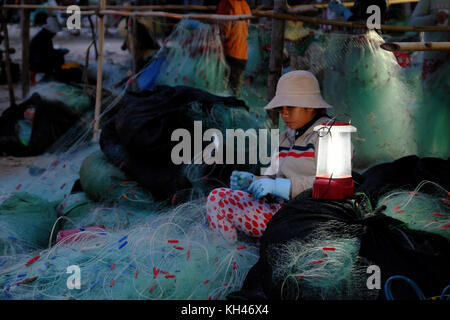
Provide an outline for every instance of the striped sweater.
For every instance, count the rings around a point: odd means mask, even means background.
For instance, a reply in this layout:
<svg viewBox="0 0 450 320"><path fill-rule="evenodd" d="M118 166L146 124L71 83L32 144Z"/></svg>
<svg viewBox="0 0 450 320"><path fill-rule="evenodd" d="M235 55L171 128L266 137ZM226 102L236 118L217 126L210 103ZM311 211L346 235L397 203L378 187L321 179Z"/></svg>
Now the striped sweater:
<svg viewBox="0 0 450 320"><path fill-rule="evenodd" d="M316 150L318 150L318 135L314 131L314 127L330 119L326 117L321 117L312 125L299 137L295 140L295 130L288 129L280 134L279 153L272 157L271 165L265 173L267 175L275 175L280 178L287 178L291 180L291 187L290 196L292 198L307 189L312 188L316 173Z"/></svg>

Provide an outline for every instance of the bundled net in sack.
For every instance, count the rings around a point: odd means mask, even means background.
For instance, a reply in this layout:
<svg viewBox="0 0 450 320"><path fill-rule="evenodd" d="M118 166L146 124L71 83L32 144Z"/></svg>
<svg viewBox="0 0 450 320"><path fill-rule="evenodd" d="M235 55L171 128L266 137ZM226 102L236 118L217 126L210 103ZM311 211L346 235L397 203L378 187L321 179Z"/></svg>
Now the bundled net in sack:
<svg viewBox="0 0 450 320"><path fill-rule="evenodd" d="M355 237L342 237L332 239L332 235L324 235L309 242L297 240L272 249L277 251L273 258L274 269L273 280L281 282L281 296L288 300L308 299L333 300L350 299L354 300L374 298L376 293L371 294L366 285L366 269L358 257L360 241Z"/></svg>
<svg viewBox="0 0 450 320"><path fill-rule="evenodd" d="M0 118L0 153L16 156L29 156L42 154L45 151L74 125L84 117L89 111L93 111L90 96L84 93L81 88L74 86L56 82L49 82L40 84L34 87L32 91L26 99L20 104L16 106L12 106L4 112Z"/></svg>
<svg viewBox="0 0 450 320"><path fill-rule="evenodd" d="M42 99L49 101L57 101L63 103L75 113L82 114L87 111L92 107L91 98L85 93L81 87L76 86L54 81L40 83L32 88L30 92L30 96L34 93L38 93Z"/></svg>
<svg viewBox="0 0 450 320"><path fill-rule="evenodd" d="M21 192L13 195L0 204L0 249L1 255L13 255L19 253L38 248L44 248L48 246L51 232L56 216L55 204L47 201L41 198L27 193Z"/></svg>
<svg viewBox="0 0 450 320"><path fill-rule="evenodd" d="M82 189L87 193L90 199L99 202L117 203L131 201L144 202L147 207L152 203L152 198L150 193L138 186L136 182L130 181L128 177L119 169L109 162L101 151L96 151L84 159L79 172Z"/></svg>

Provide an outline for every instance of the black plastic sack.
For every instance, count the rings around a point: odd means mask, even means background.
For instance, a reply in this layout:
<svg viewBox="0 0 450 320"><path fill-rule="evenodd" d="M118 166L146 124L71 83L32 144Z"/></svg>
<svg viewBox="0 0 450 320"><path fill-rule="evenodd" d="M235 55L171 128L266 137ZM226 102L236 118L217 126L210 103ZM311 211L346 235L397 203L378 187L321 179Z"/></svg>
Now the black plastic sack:
<svg viewBox="0 0 450 320"><path fill-rule="evenodd" d="M129 93L124 99L127 105L119 111L115 118L115 127L121 144L135 156L139 156L142 159L146 158L153 162L159 162L164 163L170 159L170 151L176 143L171 142L171 135L174 130L180 128L185 128L193 133L193 121L189 116L187 111L190 107L190 103L195 102L201 104L203 108L210 108L215 104L223 104L230 107L242 107L248 109L244 102L233 97L222 97L210 94L202 90L184 86L171 87L169 86L158 86L152 91L147 91L140 93Z"/></svg>
<svg viewBox="0 0 450 320"><path fill-rule="evenodd" d="M379 214L365 219L361 222L365 227L365 231L362 235L359 255L365 258L372 263L380 267L382 289L379 294L379 299L386 299L384 288L385 281L392 276L401 275L411 279L418 285L426 298L439 296L444 288L450 283L450 242L445 238L435 234L414 230L410 230L404 226L402 222L382 214ZM391 286L392 296L397 300L417 300L417 296L412 288L405 282L394 281Z"/></svg>
<svg viewBox="0 0 450 320"><path fill-rule="evenodd" d="M166 198L173 194L178 190L187 189L191 187L191 183L187 180L182 171L184 166L168 166L161 163L157 165L148 163L144 160L139 159L139 156L133 157L129 151L121 144L114 126L115 122L113 117L105 125L102 129L100 144L102 150L110 162L123 171L128 175L144 186L157 198Z"/></svg>
<svg viewBox="0 0 450 320"><path fill-rule="evenodd" d="M281 283L275 283L272 278L272 269L268 250L271 245L286 243L297 239L306 240L316 230L322 226L331 222L338 222L339 228L328 230L336 237L340 237L347 228L352 229L359 238L361 243L359 255L364 258L370 263L380 267L382 288L387 279L394 275L404 275L417 283L427 297L439 295L443 288L450 283L450 276L448 272L450 268L450 248L448 240L443 237L424 232L410 230L403 226L402 222L386 216L380 212L383 208L379 209L377 213L363 219L359 217L351 201L338 201L315 199L311 198L311 191L306 191L290 201L275 214L268 224L265 232L260 240L260 259L250 270L240 291L230 294L229 299L281 299ZM397 299L413 299L417 297L409 286L397 283L391 287ZM378 294L378 299L385 299L384 291L380 290Z"/></svg>
<svg viewBox="0 0 450 320"><path fill-rule="evenodd" d="M69 107L59 102L45 101L36 93L20 104L9 108L0 116L0 154L9 155L20 157L25 156L32 156L41 154L69 129L73 126L80 116L72 111ZM33 123L33 128L30 140L27 147L21 143L18 137L18 133L16 128L18 120L24 119L24 111L28 108L35 108L35 113Z"/></svg>
<svg viewBox="0 0 450 320"><path fill-rule="evenodd" d="M448 190L450 189L450 159L431 158L420 158L415 155L411 155L396 160L392 162L376 165L365 171L362 175L362 181L360 185L356 186L355 192L364 192L371 200L372 206L375 206L378 201L379 197L386 193L399 188L413 189L421 182L425 180L431 181L436 183ZM426 186L420 191L427 192Z"/></svg>
<svg viewBox="0 0 450 320"><path fill-rule="evenodd" d="M174 146L180 142L171 141L172 131L181 128L188 130L194 137L194 121L203 119L193 119L189 112L193 102L206 109L218 104L222 104L227 107L238 107L248 109L244 102L233 97L220 97L198 89L184 86L171 87L167 86L158 86L154 90L137 93L128 93L123 99L124 105L113 118L108 121L103 128L100 140L101 149L110 161L143 186L149 189L154 197L161 199L172 198L178 191L191 188L191 184L184 172L184 164L176 165L172 162L171 153ZM234 167L229 168L224 165L217 165L210 169L209 174L220 180L228 180ZM209 129L203 126L203 131Z"/></svg>

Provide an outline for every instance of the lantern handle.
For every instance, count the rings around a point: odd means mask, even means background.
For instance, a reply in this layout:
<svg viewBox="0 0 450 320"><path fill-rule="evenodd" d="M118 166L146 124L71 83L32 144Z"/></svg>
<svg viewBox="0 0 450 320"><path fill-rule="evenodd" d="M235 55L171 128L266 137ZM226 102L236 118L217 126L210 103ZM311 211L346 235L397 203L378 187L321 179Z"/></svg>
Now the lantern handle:
<svg viewBox="0 0 450 320"><path fill-rule="evenodd" d="M323 137L329 134L331 135L331 129L336 121L336 116L332 118L331 118L323 124L322 123L322 127L317 129L318 135L319 137ZM322 135L318 132L322 130L323 129L327 129L328 132L323 135ZM329 124L331 121L331 125Z"/></svg>

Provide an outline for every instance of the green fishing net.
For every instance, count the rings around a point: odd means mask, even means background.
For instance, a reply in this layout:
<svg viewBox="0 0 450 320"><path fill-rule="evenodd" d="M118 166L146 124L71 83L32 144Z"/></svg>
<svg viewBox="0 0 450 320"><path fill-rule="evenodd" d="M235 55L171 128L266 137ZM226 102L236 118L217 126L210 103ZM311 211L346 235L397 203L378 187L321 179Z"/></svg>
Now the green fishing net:
<svg viewBox="0 0 450 320"><path fill-rule="evenodd" d="M207 227L205 210L203 202L197 201L184 204L177 208L149 217L142 223L122 229L102 231L81 231L76 238L67 238L47 250L22 256L14 256L0 257L0 263L4 263L0 270L1 299L85 299L89 300L118 299L178 299L195 299L210 300L223 299L228 293L239 289L248 270L257 260L257 249L254 245L241 243L230 244L214 236ZM69 290L67 285L68 281L67 266L79 266L81 273L80 290ZM29 283L19 283L24 280Z"/></svg>
<svg viewBox="0 0 450 320"><path fill-rule="evenodd" d="M424 181L414 190L396 190L380 198L379 205L386 205L387 209L383 212L389 216L404 222L408 228L432 233L440 235L450 240L450 201L448 192L438 185L429 181ZM426 187L430 189L425 192L421 191Z"/></svg>
<svg viewBox="0 0 450 320"><path fill-rule="evenodd" d="M170 36L165 40L163 46L156 56L164 58L156 84L177 85L182 85L189 86L205 90L214 93L221 93L226 90L226 78L228 75L228 67L226 63L220 38L218 25L214 24L205 24L198 22L195 23L191 20L182 20L174 29Z"/></svg>
<svg viewBox="0 0 450 320"><path fill-rule="evenodd" d="M327 222L317 229L306 239L289 241L284 244L271 246L269 253L270 259L273 270L273 280L281 284L281 298L289 300L358 300L375 299L378 293L368 289L366 283L367 276L366 271L368 264L358 256L360 245L357 226L353 228L338 222ZM330 226L339 229L339 235L329 231Z"/></svg>
<svg viewBox="0 0 450 320"><path fill-rule="evenodd" d="M45 248L49 245L52 228L57 216L54 203L49 202L37 196L24 192L19 192L14 194L0 204L0 255L12 255L16 253L22 253L27 249Z"/></svg>
<svg viewBox="0 0 450 320"><path fill-rule="evenodd" d="M80 115L85 112L90 110L92 106L90 96L84 93L82 88L80 87L54 81L46 82L40 83L35 86L31 88L30 95L37 92L41 97L43 99L49 101L54 101L64 103L72 112Z"/></svg>
<svg viewBox="0 0 450 320"><path fill-rule="evenodd" d="M305 68L314 71L320 82L324 99L334 107L328 113L344 121L350 121L358 130L352 137L355 151L353 160L355 167L364 168L379 162L389 161L412 154L447 158L450 154L449 141L450 131L448 125L450 118L450 103L448 99L450 78L447 71L449 64L445 64L431 76L432 80L422 81L422 62L413 55L411 64L401 66L394 53L381 49L379 45L385 42L382 36L373 31L361 34L325 33L319 30L312 30L309 36L313 41L303 55L299 55Z"/></svg>

